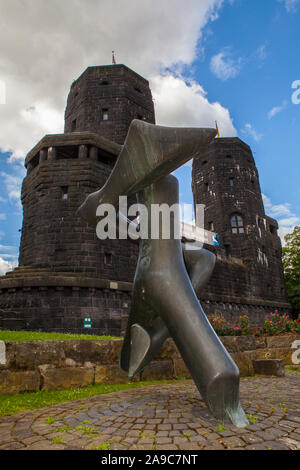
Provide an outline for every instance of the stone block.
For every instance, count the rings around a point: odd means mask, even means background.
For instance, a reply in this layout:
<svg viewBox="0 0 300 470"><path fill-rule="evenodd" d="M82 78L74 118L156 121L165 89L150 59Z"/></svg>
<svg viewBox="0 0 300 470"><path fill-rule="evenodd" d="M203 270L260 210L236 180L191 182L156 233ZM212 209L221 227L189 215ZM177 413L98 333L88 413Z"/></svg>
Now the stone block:
<svg viewBox="0 0 300 470"><path fill-rule="evenodd" d="M240 377L245 377L254 375L253 360L257 359L257 355L256 351L244 351L246 352L232 353L231 352L231 356L234 361L238 367L240 372Z"/></svg>
<svg viewBox="0 0 300 470"><path fill-rule="evenodd" d="M224 336L219 338L222 342L224 346L229 353L237 353L239 352L255 350L256 349L255 340L253 336Z"/></svg>
<svg viewBox="0 0 300 470"><path fill-rule="evenodd" d="M70 341L63 341L63 348L65 357L74 361L78 364L83 364L87 362L102 364L108 364L112 362L111 358L112 354L112 341L108 340L72 340Z"/></svg>
<svg viewBox="0 0 300 470"><path fill-rule="evenodd" d="M270 359L268 360L254 360L253 363L254 370L256 374L258 374L270 376L275 376L282 377L285 375L284 364L283 360L275 359Z"/></svg>
<svg viewBox="0 0 300 470"><path fill-rule="evenodd" d="M71 388L85 387L94 383L95 372L93 368L76 367L74 368L70 367L62 368L55 368L48 365L44 365L39 367L41 378L42 390L59 390Z"/></svg>
<svg viewBox="0 0 300 470"><path fill-rule="evenodd" d="M279 359L284 361L285 365L292 365L292 358L293 350L290 348L269 348L265 349L258 349L257 352L257 358L258 360Z"/></svg>
<svg viewBox="0 0 300 470"><path fill-rule="evenodd" d="M297 335L292 333L287 333L289 334L285 334L276 336L272 336L266 337L266 342L267 348L291 348L292 343L297 339Z"/></svg>
<svg viewBox="0 0 300 470"><path fill-rule="evenodd" d="M95 384L114 384L127 383L133 381L135 382L139 380L139 376L137 376L133 379L129 379L128 374L123 371L118 365L114 364L109 364L111 365L96 366L95 371Z"/></svg>
<svg viewBox="0 0 300 470"><path fill-rule="evenodd" d="M250 335L251 336L240 336L234 337L235 342L237 345L238 351L242 351L240 352L247 351L252 351L256 349L256 345L254 336Z"/></svg>
<svg viewBox="0 0 300 470"><path fill-rule="evenodd" d="M254 336L255 340L256 349L265 349L266 347L266 338L264 337L255 337Z"/></svg>
<svg viewBox="0 0 300 470"><path fill-rule="evenodd" d="M114 363L119 364L120 356L123 344L123 340L111 340L110 343L111 344L110 361L107 363Z"/></svg>
<svg viewBox="0 0 300 470"><path fill-rule="evenodd" d="M171 338L168 338L158 354L155 359L156 360L171 360L177 358L181 358L181 356L174 342Z"/></svg>
<svg viewBox="0 0 300 470"><path fill-rule="evenodd" d="M174 377L178 377L191 378L191 375L183 360L184 359L173 359L174 373Z"/></svg>
<svg viewBox="0 0 300 470"><path fill-rule="evenodd" d="M15 355L13 365L14 368L18 369L27 370L34 369L40 365L47 364L51 364L57 366L62 365L64 358L64 352L62 346L63 342L59 341L26 341L22 342L15 342Z"/></svg>
<svg viewBox="0 0 300 470"><path fill-rule="evenodd" d="M40 384L40 374L36 371L12 371L4 370L0 372L0 394L14 394L27 391L28 392L34 392L39 390Z"/></svg>
<svg viewBox="0 0 300 470"><path fill-rule="evenodd" d="M171 379L174 377L174 372L173 363L170 359L165 361L154 361L147 365L145 369L142 371L141 375L141 379L144 381Z"/></svg>

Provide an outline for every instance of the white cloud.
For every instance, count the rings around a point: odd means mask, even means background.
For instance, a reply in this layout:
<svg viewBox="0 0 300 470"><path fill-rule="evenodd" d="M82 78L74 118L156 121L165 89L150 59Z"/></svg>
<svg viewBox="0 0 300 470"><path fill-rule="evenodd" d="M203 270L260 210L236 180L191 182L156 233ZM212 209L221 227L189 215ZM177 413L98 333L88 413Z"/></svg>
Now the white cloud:
<svg viewBox="0 0 300 470"><path fill-rule="evenodd" d="M45 133L63 132L63 114L69 89L72 81L78 77L87 66L111 63L111 51L115 49L117 63L123 63L149 79L158 77L163 69L180 70L182 65L191 64L195 58L203 28L209 21L215 19L224 0L163 0L129 0L115 0L111 2L101 2L93 0L30 0L0 0L1 19L0 38L1 47L0 78L6 84L6 104L0 108L0 144L3 151L13 151L13 158L22 159L26 153Z"/></svg>
<svg viewBox="0 0 300 470"><path fill-rule="evenodd" d="M211 71L220 79L224 81L228 80L228 79L236 77L240 72L242 65L242 58L234 59L233 57L230 48L225 48L216 55L212 57L210 64Z"/></svg>
<svg viewBox="0 0 300 470"><path fill-rule="evenodd" d="M236 131L230 117L229 111L218 102L210 103L207 98L206 93L202 87L194 81L186 81L181 77L167 74L165 75L158 75L152 78L150 83L155 101L156 115L158 124L173 126L184 126L215 127L215 121L217 120L221 136L236 136Z"/></svg>
<svg viewBox="0 0 300 470"><path fill-rule="evenodd" d="M271 199L262 193L262 195L265 208L267 214L276 219L278 219L279 230L278 232L282 242L283 246L285 245L284 237L289 233L293 232L295 226L300 224L300 218L293 213L291 209L291 204L287 203L276 205L272 204Z"/></svg>
<svg viewBox="0 0 300 470"><path fill-rule="evenodd" d="M287 105L287 101L285 100L284 100L281 105L273 107L269 112L268 114L268 118L271 119L276 115L282 111L284 109L285 109Z"/></svg>
<svg viewBox="0 0 300 470"><path fill-rule="evenodd" d="M250 135L256 142L258 142L262 139L263 135L264 134L259 134L255 129L252 124L248 123L244 125L246 126L241 130L242 133L246 135Z"/></svg>
<svg viewBox="0 0 300 470"><path fill-rule="evenodd" d="M262 61L264 61L268 55L267 50L266 44L263 44L259 46L256 52L257 57Z"/></svg>
<svg viewBox="0 0 300 470"><path fill-rule="evenodd" d="M287 11L290 13L295 13L300 2L300 0L277 0L281 3L284 3Z"/></svg>
<svg viewBox="0 0 300 470"><path fill-rule="evenodd" d="M12 261L12 262L4 260L0 255L0 276L5 275L7 272L11 271L15 268L16 268L18 264L17 261Z"/></svg>
<svg viewBox="0 0 300 470"><path fill-rule="evenodd" d="M20 209L21 205L20 196L22 181L25 175L25 169L17 164L12 167L12 173L1 172L0 175L8 197L11 202L16 204Z"/></svg>

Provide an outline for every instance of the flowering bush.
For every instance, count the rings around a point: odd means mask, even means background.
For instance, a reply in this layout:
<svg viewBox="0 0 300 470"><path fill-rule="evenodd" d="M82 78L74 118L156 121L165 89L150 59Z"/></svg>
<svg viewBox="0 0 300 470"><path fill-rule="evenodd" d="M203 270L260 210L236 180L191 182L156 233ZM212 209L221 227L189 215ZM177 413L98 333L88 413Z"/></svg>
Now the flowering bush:
<svg viewBox="0 0 300 470"><path fill-rule="evenodd" d="M216 314L209 317L208 318L216 333L220 336L234 336L235 332L235 331L228 321L221 315Z"/></svg>
<svg viewBox="0 0 300 470"><path fill-rule="evenodd" d="M275 313L272 312L265 317L264 326L260 328L255 328L251 329L251 323L248 316L244 315L239 317L239 318L234 325L230 324L223 315L217 314L208 317L211 324L214 329L219 336L229 336L252 335L256 336L267 335L275 335L288 332L293 332L300 333L300 314L297 320L292 319L286 314L279 314L276 309Z"/></svg>
<svg viewBox="0 0 300 470"><path fill-rule="evenodd" d="M300 333L300 315L299 313L298 319L297 319L293 321L292 322L290 327L290 331L296 333Z"/></svg>
<svg viewBox="0 0 300 470"><path fill-rule="evenodd" d="M251 331L251 326L250 321L248 316L244 315L245 316L240 316L238 320L237 321L237 326L240 328L242 336L243 335L250 335Z"/></svg>
<svg viewBox="0 0 300 470"><path fill-rule="evenodd" d="M270 335L274 335L290 331L291 323L292 322L293 322L288 315L280 315L276 309L275 313L271 312L265 319L264 326L265 333Z"/></svg>

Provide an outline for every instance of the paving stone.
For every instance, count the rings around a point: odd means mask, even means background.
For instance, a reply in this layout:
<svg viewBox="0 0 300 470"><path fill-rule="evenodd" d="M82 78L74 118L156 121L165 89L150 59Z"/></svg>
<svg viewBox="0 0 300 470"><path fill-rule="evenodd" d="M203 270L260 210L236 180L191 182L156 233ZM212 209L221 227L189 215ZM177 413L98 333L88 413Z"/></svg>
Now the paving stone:
<svg viewBox="0 0 300 470"><path fill-rule="evenodd" d="M235 448L239 447L243 447L245 445L243 440L242 440L238 437L226 437L228 438L221 439L220 442L227 448L231 448L235 447Z"/></svg>
<svg viewBox="0 0 300 470"><path fill-rule="evenodd" d="M215 432L219 423L209 413L192 381L180 382L145 387L140 391L130 389L105 395L100 395L75 402L68 402L40 409L0 418L0 449L29 449L70 450L87 449L99 442L111 442L111 450L143 449L148 450L155 448L159 450L242 449L253 450L258 449L299 450L300 436L299 389L300 375L287 373L285 378L246 377L241 379L241 400L246 413L258 418L256 423L241 429L226 423L226 429L220 433ZM96 428L101 435L97 435L90 439L75 429L59 433L55 431L59 427L63 428L69 425L74 428L89 420L88 426ZM58 434L66 443L55 445L50 441ZM47 417L52 417L56 420L53 426L44 423Z"/></svg>

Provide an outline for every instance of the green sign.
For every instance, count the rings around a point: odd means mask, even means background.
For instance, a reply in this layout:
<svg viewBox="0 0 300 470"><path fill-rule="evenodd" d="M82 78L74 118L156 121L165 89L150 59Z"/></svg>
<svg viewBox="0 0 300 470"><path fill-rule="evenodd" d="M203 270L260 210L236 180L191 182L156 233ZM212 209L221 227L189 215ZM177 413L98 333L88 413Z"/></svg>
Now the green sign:
<svg viewBox="0 0 300 470"><path fill-rule="evenodd" d="M85 317L83 321L83 324L84 328L91 328L92 326L92 319L89 317Z"/></svg>

